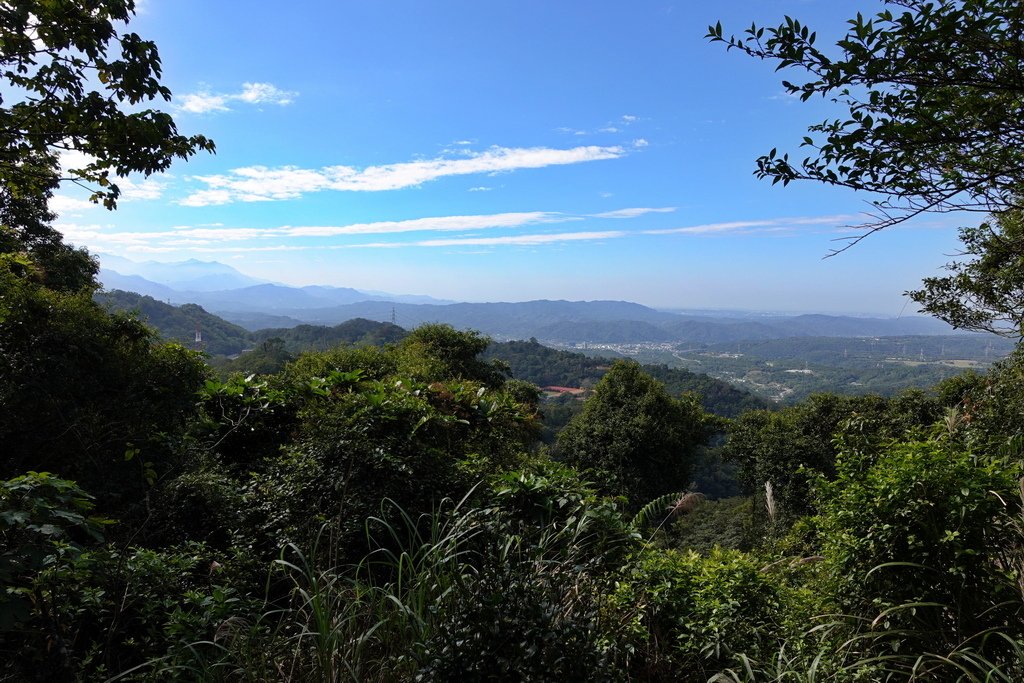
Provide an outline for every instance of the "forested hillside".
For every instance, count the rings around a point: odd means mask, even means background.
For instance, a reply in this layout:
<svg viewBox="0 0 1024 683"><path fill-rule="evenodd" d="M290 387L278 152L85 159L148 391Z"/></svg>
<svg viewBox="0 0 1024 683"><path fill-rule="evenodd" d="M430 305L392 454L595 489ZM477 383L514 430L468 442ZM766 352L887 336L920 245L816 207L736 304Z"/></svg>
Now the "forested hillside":
<svg viewBox="0 0 1024 683"><path fill-rule="evenodd" d="M214 355L238 355L245 346L246 352L236 359L213 359L213 364L223 373L233 372L267 374L279 372L302 352L331 349L340 346L379 346L400 342L409 332L395 325L356 318L332 327L304 325L289 328L265 329L250 333L215 316L192 304L172 306L141 295L115 290L96 294L96 299L110 310L136 313L164 339L181 343ZM539 386L592 387L609 368L608 360L550 348L532 341L491 343L484 355L486 359L507 363L513 377ZM747 410L768 407L769 403L748 392L706 375L661 365L644 367L646 371L664 384L673 396L692 391L698 395L705 410L726 417L734 417ZM573 402L549 408L549 425L556 431L579 409ZM192 342L197 325L202 330L203 342L200 348Z"/></svg>
<svg viewBox="0 0 1024 683"><path fill-rule="evenodd" d="M190 347L194 345L196 330L202 331L202 350L214 355L235 355L253 346L254 337L242 327L232 324L194 304L175 306L159 301L154 298L120 290L100 291L95 296L97 301L111 311L137 313L142 320L156 329L163 339L176 342Z"/></svg>
<svg viewBox="0 0 1024 683"><path fill-rule="evenodd" d="M257 330L252 335L258 342L276 338L282 340L289 351L296 352L311 350L325 350L343 344L359 344L380 345L400 342L409 332L391 323L382 323L358 318L343 322L332 327L308 325L301 325L290 328L273 328Z"/></svg>
<svg viewBox="0 0 1024 683"><path fill-rule="evenodd" d="M484 354L485 358L496 359L508 364L514 378L530 382L538 386L591 387L605 374L611 363L609 359L591 357L578 353L546 347L532 340L493 343ZM665 385L670 394L677 396L690 391L697 394L705 410L726 417L734 417L748 410L768 407L769 403L748 392L706 375L660 365L645 365L643 370Z"/></svg>

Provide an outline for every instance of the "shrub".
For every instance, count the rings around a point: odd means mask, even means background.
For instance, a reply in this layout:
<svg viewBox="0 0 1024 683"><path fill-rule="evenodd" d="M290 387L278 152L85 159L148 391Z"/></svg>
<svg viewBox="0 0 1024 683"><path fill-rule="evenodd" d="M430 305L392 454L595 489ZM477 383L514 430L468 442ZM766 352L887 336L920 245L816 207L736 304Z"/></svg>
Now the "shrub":
<svg viewBox="0 0 1024 683"><path fill-rule="evenodd" d="M863 451L847 450L838 457L836 481L823 485L820 524L824 552L834 574L837 601L847 614L873 621L878 628L900 631L903 645L920 651L945 652L985 629L1016 623L1007 611L1015 608L1004 599L1018 598L1014 579L999 561L1003 550L1012 546L1006 506L1017 499L1019 465L957 449L949 442L921 441L891 444ZM900 648L900 641L886 646Z"/></svg>
<svg viewBox="0 0 1024 683"><path fill-rule="evenodd" d="M783 628L786 606L784 595L771 574L760 571L762 565L753 557L736 551L714 550L706 557L694 552L668 551L647 551L636 560L612 596L612 607L622 620L626 667L636 681L705 681L731 664L740 653L754 658L774 650Z"/></svg>

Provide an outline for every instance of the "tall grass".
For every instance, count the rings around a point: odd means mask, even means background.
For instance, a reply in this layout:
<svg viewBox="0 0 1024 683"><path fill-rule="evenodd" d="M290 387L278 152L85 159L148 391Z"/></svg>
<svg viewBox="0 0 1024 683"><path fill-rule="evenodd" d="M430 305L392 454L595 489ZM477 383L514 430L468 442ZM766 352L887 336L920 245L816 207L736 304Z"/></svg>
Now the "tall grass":
<svg viewBox="0 0 1024 683"><path fill-rule="evenodd" d="M188 644L174 654L117 676L111 681L153 677L216 682L223 681L306 683L377 682L411 680L418 666L418 646L427 639L436 620L444 613L445 603L464 587L475 571L473 540L482 532L478 510L468 508L466 495L461 501L444 500L429 513L413 516L392 500L383 500L379 514L366 522L369 553L355 565L331 561L331 526L324 526L315 545L308 552L289 544L273 563L271 579L286 584L288 597L281 606L268 603L263 613L251 620L236 618L222 624L213 640Z"/></svg>

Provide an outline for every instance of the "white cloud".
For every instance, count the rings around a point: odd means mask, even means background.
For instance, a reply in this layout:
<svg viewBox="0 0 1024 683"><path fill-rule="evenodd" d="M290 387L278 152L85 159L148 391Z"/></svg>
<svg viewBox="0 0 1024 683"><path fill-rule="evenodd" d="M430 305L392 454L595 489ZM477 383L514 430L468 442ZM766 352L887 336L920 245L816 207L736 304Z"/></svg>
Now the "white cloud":
<svg viewBox="0 0 1024 683"><path fill-rule="evenodd" d="M666 229L644 230L643 234L657 235L680 234L708 234L753 231L777 232L797 226L834 224L852 220L855 216L847 215L833 215L835 216L803 217L726 222Z"/></svg>
<svg viewBox="0 0 1024 683"><path fill-rule="evenodd" d="M125 177L113 177L111 181L119 187L121 201L153 200L161 198L166 185L162 180L154 177L146 178L136 175L136 179ZM70 171L76 169L83 169L96 161L96 158L78 150L61 150L58 159L63 177L70 177ZM51 202L51 207L59 213L63 210L76 209L85 209L81 200L76 200L76 204L70 204L67 197L55 196ZM163 174L164 178L173 176Z"/></svg>
<svg viewBox="0 0 1024 683"><path fill-rule="evenodd" d="M329 236L397 233L423 231L441 232L520 227L526 225L565 222L580 219L563 214L548 212L521 212L484 215L450 216L413 219L401 221L387 221L339 226L320 226L286 227L279 231L290 236L313 236L322 237Z"/></svg>
<svg viewBox="0 0 1024 683"><path fill-rule="evenodd" d="M71 222L54 223L54 228L58 230L64 237L68 241L79 246L92 246L98 238L103 235L104 227L98 224L90 224L84 225Z"/></svg>
<svg viewBox="0 0 1024 683"><path fill-rule="evenodd" d="M155 200L161 197L165 188L165 184L159 180L152 178L136 181L126 178L115 180L120 192L121 199L125 201L148 200Z"/></svg>
<svg viewBox="0 0 1024 683"><path fill-rule="evenodd" d="M179 202L182 206L194 206L199 207L213 205L225 204L230 202L232 198L232 194L227 190L203 190L194 193Z"/></svg>
<svg viewBox="0 0 1024 683"><path fill-rule="evenodd" d="M229 102L241 102L253 105L271 104L281 106L290 105L297 96L297 92L283 90L269 83L255 82L247 82L242 84L241 91L234 93L215 93L203 88L197 92L184 95L180 97L177 107L180 111L199 114L230 111Z"/></svg>
<svg viewBox="0 0 1024 683"><path fill-rule="evenodd" d="M391 249L415 247L426 248L473 246L536 246L569 242L597 241L627 237L628 233L620 231L597 231L592 232L557 233L487 237L474 237L426 240L409 242L378 242L355 244L322 246L304 245L287 245L281 244L262 246L206 246L199 244L188 246L189 251L200 253L238 253L288 251L370 249ZM159 253L179 250L183 246L170 243L161 245L139 242L129 244L123 247L126 251L140 253Z"/></svg>
<svg viewBox="0 0 1024 683"><path fill-rule="evenodd" d="M707 224L667 229L649 230L644 231L644 234L660 235L675 234L700 234L729 232L747 228L774 225L773 221L736 221L711 224Z"/></svg>
<svg viewBox="0 0 1024 683"><path fill-rule="evenodd" d="M422 247L430 248L441 247L480 246L534 246L566 242L583 241L592 241L625 237L629 233L618 231L598 231L594 232L550 233L524 235L516 235L492 237L467 237L427 240L404 243L398 242L379 242L340 246L334 248L377 248Z"/></svg>
<svg viewBox="0 0 1024 683"><path fill-rule="evenodd" d="M225 96L211 94L207 92L198 92L182 96L178 108L184 112L200 114L219 111L230 111L226 103L227 99Z"/></svg>
<svg viewBox="0 0 1024 683"><path fill-rule="evenodd" d="M641 148L649 146L649 142L644 138L637 138L632 143L635 148Z"/></svg>
<svg viewBox="0 0 1024 683"><path fill-rule="evenodd" d="M490 191L494 188L487 186L475 186L477 187L472 187L467 190L470 192L485 192Z"/></svg>
<svg viewBox="0 0 1024 683"><path fill-rule="evenodd" d="M51 210L60 215L75 215L87 210L94 209L97 205L87 200L79 199L61 195L55 195L50 198L48 205Z"/></svg>
<svg viewBox="0 0 1024 683"><path fill-rule="evenodd" d="M292 103L297 95L297 92L282 90L269 83L252 83L248 82L243 84L242 91L233 98L251 104L272 104L284 106Z"/></svg>
<svg viewBox="0 0 1024 683"><path fill-rule="evenodd" d="M580 136L591 135L597 133L613 134L623 132L623 127L628 126L637 120L637 117L627 115L618 120L608 122L601 126L591 129L581 129L563 126L555 129L558 133L569 134Z"/></svg>
<svg viewBox="0 0 1024 683"><path fill-rule="evenodd" d="M207 225L195 226L181 225L158 231L111 231L96 224L86 225L64 223L56 226L77 243L95 247L146 247L152 249L207 247L216 243L223 243L226 250L243 249L240 243L262 240L290 240L415 232L466 232L479 230L512 229L526 226L568 222L582 220L578 217L554 212L520 212L495 214L432 217L395 221L384 221L333 226L284 226L269 228L237 227L225 227L221 225ZM349 244L320 246L282 245L297 248L346 248L362 246ZM391 243L391 246L406 246L401 243ZM233 243L239 246L227 246Z"/></svg>
<svg viewBox="0 0 1024 683"><path fill-rule="evenodd" d="M70 171L74 169L82 169L96 161L96 158L78 150L70 149L64 149L59 151L58 156L58 162L60 166L62 176L68 176Z"/></svg>
<svg viewBox="0 0 1024 683"><path fill-rule="evenodd" d="M591 215L597 218L632 218L651 213L670 213L676 211L676 207L664 207L658 208L639 207L635 208L627 208L594 214Z"/></svg>
<svg viewBox="0 0 1024 683"><path fill-rule="evenodd" d="M599 231L593 232L558 233L491 237L480 237L430 240L417 242L412 246L430 247L469 246L469 245L482 246L514 245L521 246L533 246L545 244L574 241L590 241L625 237L628 233L617 231Z"/></svg>
<svg viewBox="0 0 1024 683"><path fill-rule="evenodd" d="M362 169L349 166L330 166L317 169L305 169L293 166L273 168L257 166L234 169L229 174L194 177L209 186L190 195L179 203L186 206L204 206L239 201L243 202L294 199L308 193L328 190L366 192L394 190L418 186L441 177L476 174L487 174L619 158L627 153L623 147L581 146L569 149L492 147L484 152L472 152L461 158L439 158L367 167Z"/></svg>
<svg viewBox="0 0 1024 683"><path fill-rule="evenodd" d="M799 101L802 93L799 91L791 93L787 91L782 91L774 95L768 97L769 100L776 101L781 101L787 104L792 104Z"/></svg>

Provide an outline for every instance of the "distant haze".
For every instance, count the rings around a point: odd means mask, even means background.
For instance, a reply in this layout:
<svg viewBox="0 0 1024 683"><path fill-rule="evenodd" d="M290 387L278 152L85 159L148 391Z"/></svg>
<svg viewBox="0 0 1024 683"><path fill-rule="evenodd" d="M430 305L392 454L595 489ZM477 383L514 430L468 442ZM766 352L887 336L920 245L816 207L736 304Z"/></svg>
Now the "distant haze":
<svg viewBox="0 0 1024 683"><path fill-rule="evenodd" d="M113 256L104 262L126 271L121 273L106 265L100 270L100 279L106 289L134 292L171 304L194 304L250 330L272 327L293 327L300 324L334 325L355 318L396 322L409 329L427 322L442 322L503 338L524 339L532 337L562 343L696 342L704 344L743 340L774 339L790 336L869 336L950 334L952 328L938 320L917 316L872 318L847 316L769 314L765 312L661 311L633 302L618 300L576 301L543 299L481 303L442 301L418 294L367 293L354 288L313 285L298 287L256 280L223 263L194 260L179 263L137 262Z"/></svg>

